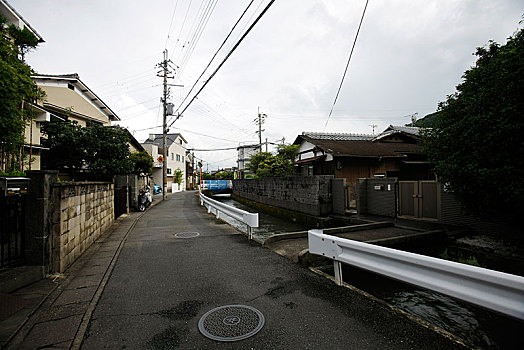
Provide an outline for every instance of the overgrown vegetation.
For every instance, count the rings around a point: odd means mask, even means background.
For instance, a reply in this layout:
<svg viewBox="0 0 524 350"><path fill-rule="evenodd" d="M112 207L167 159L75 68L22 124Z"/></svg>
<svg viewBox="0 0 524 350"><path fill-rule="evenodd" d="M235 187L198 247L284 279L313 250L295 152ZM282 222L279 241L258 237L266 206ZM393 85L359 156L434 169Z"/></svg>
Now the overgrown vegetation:
<svg viewBox="0 0 524 350"><path fill-rule="evenodd" d="M249 162L246 166L249 170L255 173L259 177L276 177L294 175L294 168L293 163L298 151L298 145L279 145L276 156L268 152L261 152L252 155Z"/></svg>
<svg viewBox="0 0 524 350"><path fill-rule="evenodd" d="M26 27L22 30L11 24L7 26L7 19L0 15L0 144L1 148L0 163L0 171L6 174L23 171L24 151L24 130L31 117L31 111L27 108L30 103L34 103L36 99L42 96L42 92L36 86L31 79L31 68L23 60L26 51L37 47L38 40Z"/></svg>
<svg viewBox="0 0 524 350"><path fill-rule="evenodd" d="M152 175L153 159L151 155L145 151L140 151L142 152L137 152L130 155L130 159L133 164L134 171L139 174L142 173L148 175Z"/></svg>
<svg viewBox="0 0 524 350"><path fill-rule="evenodd" d="M150 165L148 169L147 159L142 155L131 158L128 142L129 140L127 131L119 126L104 126L97 124L87 127L81 127L76 121L71 121L42 123L42 131L46 138L42 142L44 146L49 147L46 157L46 167L50 169L57 169L69 172L72 177L81 169L88 170L96 175L105 175L124 174L146 170L152 170ZM135 168L137 157L140 161L139 168Z"/></svg>
<svg viewBox="0 0 524 350"><path fill-rule="evenodd" d="M439 104L438 115L431 128L425 131L424 143L429 158L433 162L440 181L446 185L469 212L480 217L496 217L516 221L524 210L524 144L523 140L524 128L524 30L522 29L509 38L504 46L492 41L485 47L477 48L476 53L478 57L475 66L463 73L463 82L456 87L456 92Z"/></svg>

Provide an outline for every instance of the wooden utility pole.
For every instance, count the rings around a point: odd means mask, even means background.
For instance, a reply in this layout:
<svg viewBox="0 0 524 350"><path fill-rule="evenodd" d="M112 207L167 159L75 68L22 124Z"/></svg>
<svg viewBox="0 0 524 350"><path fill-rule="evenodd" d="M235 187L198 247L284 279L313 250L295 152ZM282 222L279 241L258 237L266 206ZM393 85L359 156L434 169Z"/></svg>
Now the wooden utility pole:
<svg viewBox="0 0 524 350"><path fill-rule="evenodd" d="M265 118L268 116L265 114L260 113L260 107L258 107L258 118L254 119L255 123L258 123L258 130L257 132L259 136L259 152L262 152L262 132L266 130L262 129L262 125L265 121Z"/></svg>

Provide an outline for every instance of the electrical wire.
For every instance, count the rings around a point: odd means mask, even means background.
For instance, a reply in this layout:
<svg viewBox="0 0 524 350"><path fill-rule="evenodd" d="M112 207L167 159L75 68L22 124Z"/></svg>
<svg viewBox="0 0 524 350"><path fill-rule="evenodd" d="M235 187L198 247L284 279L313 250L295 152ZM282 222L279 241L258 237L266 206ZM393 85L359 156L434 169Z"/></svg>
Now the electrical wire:
<svg viewBox="0 0 524 350"><path fill-rule="evenodd" d="M212 14L213 13L217 3L218 3L218 0L215 0L213 4L212 2L210 7L207 12L207 16L202 24L201 23L200 29L197 33L196 39L193 41L193 45L190 48L184 62L181 63L181 66L179 74L182 74L185 69L187 65L187 63L191 57L197 45L200 40L202 34L207 25Z"/></svg>
<svg viewBox="0 0 524 350"><path fill-rule="evenodd" d="M168 126L170 126L179 119L180 115L182 115L197 97L200 93L216 74L236 49L258 22L264 15L267 11L273 4L276 0L271 0L268 4L251 25L235 45L229 52L220 64L205 82L203 85L195 95L184 108L177 116L173 122Z"/></svg>
<svg viewBox="0 0 524 350"><path fill-rule="evenodd" d="M226 37L218 48L209 62L195 82L186 96L180 104L181 105L185 102L194 89L198 82L202 77L210 66L216 57L219 52L223 47L235 29L246 13L254 1L255 0L251 0L243 12L229 32Z"/></svg>
<svg viewBox="0 0 524 350"><path fill-rule="evenodd" d="M165 49L167 49L167 44L170 37L170 34L173 22L176 12L176 10L178 6L178 0L177 0L175 4L175 5L172 16L166 39L165 45Z"/></svg>
<svg viewBox="0 0 524 350"><path fill-rule="evenodd" d="M192 4L192 0L191 0L188 5L184 19L177 37L177 41L176 41L171 54L170 59L172 58L175 51L176 51L177 45L178 45L180 41L180 37L187 20L187 17Z"/></svg>
<svg viewBox="0 0 524 350"><path fill-rule="evenodd" d="M325 124L324 127L324 131L326 127L332 114L334 107L336 103L343 84L349 65L352 57L357 40L361 27L364 17L368 4L369 0L366 0L366 2L362 15L357 31L351 50L345 69L339 86L332 106Z"/></svg>

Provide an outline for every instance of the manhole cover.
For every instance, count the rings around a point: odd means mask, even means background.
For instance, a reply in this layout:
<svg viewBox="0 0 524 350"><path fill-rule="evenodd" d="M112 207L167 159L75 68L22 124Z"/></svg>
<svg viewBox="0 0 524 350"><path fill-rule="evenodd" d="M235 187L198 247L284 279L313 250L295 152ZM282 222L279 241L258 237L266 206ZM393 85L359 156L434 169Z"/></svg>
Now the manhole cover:
<svg viewBox="0 0 524 350"><path fill-rule="evenodd" d="M264 317L260 311L252 307L244 305L228 305L213 309L204 314L199 321L198 328L203 335L214 340L227 342L243 340L254 335L261 330L265 322Z"/></svg>
<svg viewBox="0 0 524 350"><path fill-rule="evenodd" d="M196 237L200 235L198 232L179 232L181 233L176 233L175 236L177 238L192 238Z"/></svg>

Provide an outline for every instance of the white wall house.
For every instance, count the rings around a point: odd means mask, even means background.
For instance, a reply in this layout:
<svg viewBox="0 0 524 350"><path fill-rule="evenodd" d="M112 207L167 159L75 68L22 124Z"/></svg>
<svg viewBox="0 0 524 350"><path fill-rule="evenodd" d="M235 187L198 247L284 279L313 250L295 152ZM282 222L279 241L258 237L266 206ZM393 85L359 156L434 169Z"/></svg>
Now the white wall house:
<svg viewBox="0 0 524 350"><path fill-rule="evenodd" d="M166 154L167 174L167 187L168 191L181 191L186 189L186 158L186 148L187 142L181 134L176 133L174 134L167 134L167 150ZM159 156L162 155L163 139L163 134L150 134L148 138L142 145L153 158L154 162L153 169L153 180L155 184L162 186L163 180L163 167L162 163L158 161ZM174 173L178 168L182 173L182 181L179 185L174 182Z"/></svg>
<svg viewBox="0 0 524 350"><path fill-rule="evenodd" d="M237 147L238 155L237 161L237 165L238 171L244 171L246 170L246 166L249 162L251 156L254 154L258 153L260 148L260 145L256 144L257 145L245 145Z"/></svg>

